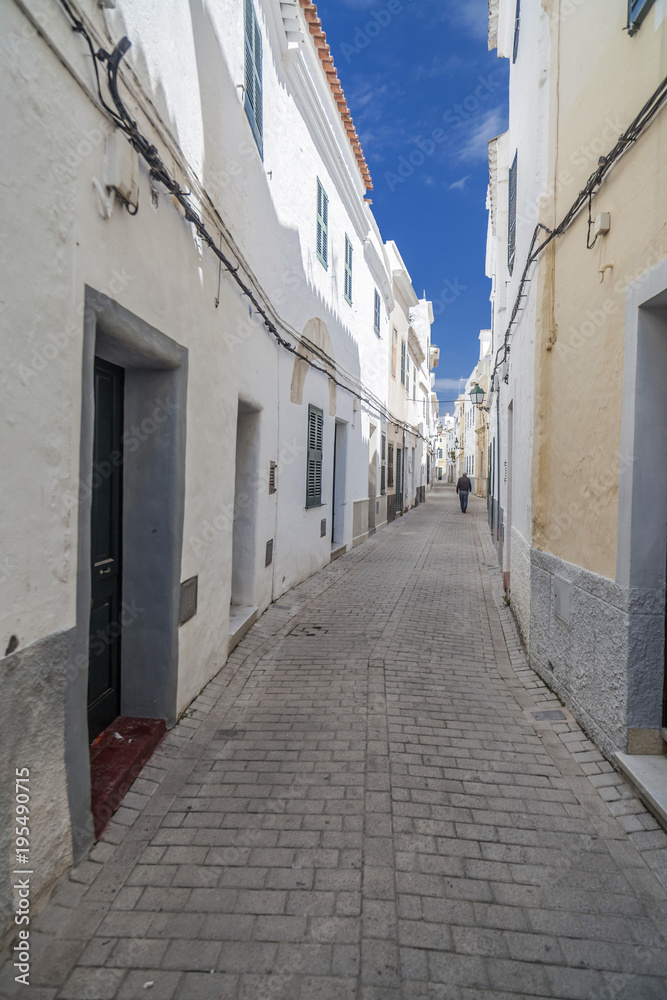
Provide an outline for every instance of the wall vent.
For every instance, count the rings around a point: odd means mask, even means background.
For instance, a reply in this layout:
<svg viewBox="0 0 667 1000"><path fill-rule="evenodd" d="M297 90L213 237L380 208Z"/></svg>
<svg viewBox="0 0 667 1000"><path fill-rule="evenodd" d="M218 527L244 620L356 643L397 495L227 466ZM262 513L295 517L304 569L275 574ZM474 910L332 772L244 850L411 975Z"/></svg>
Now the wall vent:
<svg viewBox="0 0 667 1000"><path fill-rule="evenodd" d="M179 627L194 617L197 611L198 585L198 576L195 576L181 583L180 589L179 612Z"/></svg>

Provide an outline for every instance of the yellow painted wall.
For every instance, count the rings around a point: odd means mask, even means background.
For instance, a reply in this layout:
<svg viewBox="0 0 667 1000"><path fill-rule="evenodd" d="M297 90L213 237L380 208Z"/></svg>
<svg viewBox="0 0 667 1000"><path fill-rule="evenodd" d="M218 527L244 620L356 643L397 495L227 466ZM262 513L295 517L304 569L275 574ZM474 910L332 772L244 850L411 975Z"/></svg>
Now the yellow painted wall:
<svg viewBox="0 0 667 1000"><path fill-rule="evenodd" d="M620 456L625 324L625 292L627 285L667 255L667 107L614 167L593 199L592 214L611 212L611 229L590 251L586 247L588 213L584 209L568 231L543 255L536 273L539 301L536 335L536 415L533 466L533 545L610 579L615 577L619 474L628 474L631 456ZM550 10L552 35L550 151L551 189L539 217L549 225L561 220L597 165L599 155L607 153L667 74L667 16L660 24L656 9L650 11L636 36L630 38L623 29L627 4L613 0L588 0L567 17L555 15L565 5L544 0L545 9ZM600 274L604 264L614 265Z"/></svg>

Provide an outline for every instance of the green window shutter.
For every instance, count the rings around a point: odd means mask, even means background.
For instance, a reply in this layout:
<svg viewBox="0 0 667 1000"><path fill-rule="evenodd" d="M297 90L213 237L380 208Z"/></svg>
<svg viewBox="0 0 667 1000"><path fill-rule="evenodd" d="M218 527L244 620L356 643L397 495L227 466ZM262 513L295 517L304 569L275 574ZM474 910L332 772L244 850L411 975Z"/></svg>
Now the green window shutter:
<svg viewBox="0 0 667 1000"><path fill-rule="evenodd" d="M374 332L379 335L381 331L381 325L380 296L377 290L374 291Z"/></svg>
<svg viewBox="0 0 667 1000"><path fill-rule="evenodd" d="M401 384L405 386L406 382L406 345L404 339L401 342Z"/></svg>
<svg viewBox="0 0 667 1000"><path fill-rule="evenodd" d="M328 197L319 179L317 182L317 254L318 258L324 267L328 270Z"/></svg>
<svg viewBox="0 0 667 1000"><path fill-rule="evenodd" d="M262 47L260 30L252 0L245 0L245 92L244 103L247 116L261 155L263 155L263 103L262 80Z"/></svg>
<svg viewBox="0 0 667 1000"><path fill-rule="evenodd" d="M391 489L394 485L394 448L393 444L388 444L387 478L387 487Z"/></svg>
<svg viewBox="0 0 667 1000"><path fill-rule="evenodd" d="M346 233L345 240L345 298L348 304L352 305L352 268L353 250L351 242Z"/></svg>
<svg viewBox="0 0 667 1000"><path fill-rule="evenodd" d="M306 499L306 507L317 506L321 504L322 488L322 455L323 433L323 411L309 404L308 413L308 443L307 466Z"/></svg>
<svg viewBox="0 0 667 1000"><path fill-rule="evenodd" d="M516 254L517 199L517 155L516 153L513 162L510 168L509 175L508 216L508 273L512 275Z"/></svg>

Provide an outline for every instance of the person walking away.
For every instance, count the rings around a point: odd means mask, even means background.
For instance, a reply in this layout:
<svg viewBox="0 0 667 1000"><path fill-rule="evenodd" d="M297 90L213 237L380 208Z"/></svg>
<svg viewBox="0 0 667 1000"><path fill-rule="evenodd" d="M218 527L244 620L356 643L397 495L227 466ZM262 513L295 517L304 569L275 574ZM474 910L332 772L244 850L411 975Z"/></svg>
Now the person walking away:
<svg viewBox="0 0 667 1000"><path fill-rule="evenodd" d="M463 474L458 480L456 487L456 491L459 496L461 510L464 514L467 510L468 499L471 489L471 484L470 480L466 474Z"/></svg>

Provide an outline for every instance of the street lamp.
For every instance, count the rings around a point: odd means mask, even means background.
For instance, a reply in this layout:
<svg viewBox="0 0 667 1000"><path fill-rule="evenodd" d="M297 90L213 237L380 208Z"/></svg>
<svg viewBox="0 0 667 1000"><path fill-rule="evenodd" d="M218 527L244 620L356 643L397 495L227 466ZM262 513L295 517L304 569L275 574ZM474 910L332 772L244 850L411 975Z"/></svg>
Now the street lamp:
<svg viewBox="0 0 667 1000"><path fill-rule="evenodd" d="M469 394L472 404L480 408L483 408L485 393L478 383L475 383Z"/></svg>

